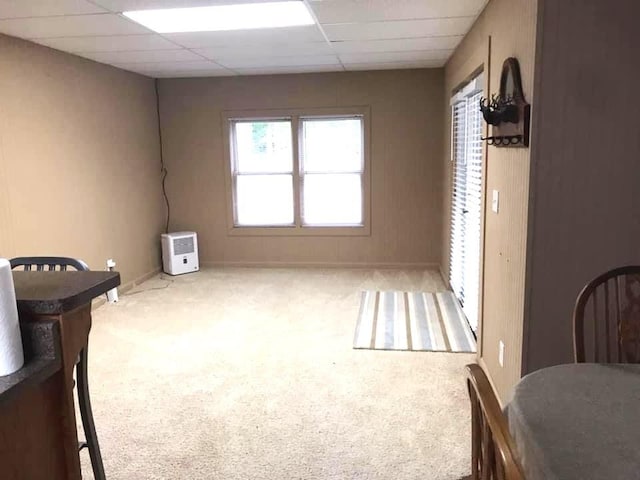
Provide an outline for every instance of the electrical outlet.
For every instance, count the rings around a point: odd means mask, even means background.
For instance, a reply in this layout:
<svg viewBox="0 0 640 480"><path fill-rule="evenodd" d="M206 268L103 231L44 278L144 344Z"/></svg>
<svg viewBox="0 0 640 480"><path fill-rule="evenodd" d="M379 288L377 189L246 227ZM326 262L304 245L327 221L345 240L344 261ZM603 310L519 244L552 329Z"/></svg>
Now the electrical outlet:
<svg viewBox="0 0 640 480"><path fill-rule="evenodd" d="M499 343L499 348L498 357L499 365L502 367L504 367L504 356L505 346L503 342L503 341L500 340Z"/></svg>

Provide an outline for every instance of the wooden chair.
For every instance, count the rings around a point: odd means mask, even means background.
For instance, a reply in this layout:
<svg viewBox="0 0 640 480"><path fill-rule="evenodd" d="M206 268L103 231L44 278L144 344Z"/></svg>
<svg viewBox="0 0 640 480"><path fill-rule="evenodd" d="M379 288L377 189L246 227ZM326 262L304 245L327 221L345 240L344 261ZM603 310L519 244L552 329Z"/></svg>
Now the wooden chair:
<svg viewBox="0 0 640 480"><path fill-rule="evenodd" d="M471 405L472 433L472 467L471 480L524 480L524 476L516 456L514 442L509 432L505 416L501 410L497 399L486 375L480 366L476 364L466 365L467 375L467 383Z"/></svg>
<svg viewBox="0 0 640 480"><path fill-rule="evenodd" d="M76 364L76 373L78 404L86 441L79 443L79 449L88 448L95 480L102 480L106 479L92 411L88 383L88 344L81 351ZM38 271L66 271L69 266L79 271L88 271L89 267L82 260L65 257L18 257L10 260L12 269L21 267L26 271Z"/></svg>
<svg viewBox="0 0 640 480"><path fill-rule="evenodd" d="M604 273L590 281L578 295L573 313L574 347L575 362L616 363L640 363L640 266L624 266Z"/></svg>

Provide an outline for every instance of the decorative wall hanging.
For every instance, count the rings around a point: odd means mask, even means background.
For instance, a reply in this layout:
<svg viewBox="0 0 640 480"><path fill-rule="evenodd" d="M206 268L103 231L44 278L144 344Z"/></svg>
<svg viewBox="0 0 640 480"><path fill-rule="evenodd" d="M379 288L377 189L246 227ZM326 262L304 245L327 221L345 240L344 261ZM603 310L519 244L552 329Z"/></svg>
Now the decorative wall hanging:
<svg viewBox="0 0 640 480"><path fill-rule="evenodd" d="M529 147L530 105L525 101L522 88L519 64L516 58L511 57L504 60L501 76L499 94L491 94L491 99L481 98L479 106L485 121L492 126L492 136L481 139L487 141L489 145L508 147Z"/></svg>

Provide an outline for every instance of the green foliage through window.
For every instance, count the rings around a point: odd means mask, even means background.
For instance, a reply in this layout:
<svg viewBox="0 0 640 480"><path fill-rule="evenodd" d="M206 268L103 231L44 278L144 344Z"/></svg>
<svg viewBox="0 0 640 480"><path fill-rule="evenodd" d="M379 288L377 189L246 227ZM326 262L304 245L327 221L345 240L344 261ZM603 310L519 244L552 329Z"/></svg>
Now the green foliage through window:
<svg viewBox="0 0 640 480"><path fill-rule="evenodd" d="M253 145L255 149L256 153L265 153L267 150L267 137L268 123L264 122L256 123L252 123L252 127Z"/></svg>

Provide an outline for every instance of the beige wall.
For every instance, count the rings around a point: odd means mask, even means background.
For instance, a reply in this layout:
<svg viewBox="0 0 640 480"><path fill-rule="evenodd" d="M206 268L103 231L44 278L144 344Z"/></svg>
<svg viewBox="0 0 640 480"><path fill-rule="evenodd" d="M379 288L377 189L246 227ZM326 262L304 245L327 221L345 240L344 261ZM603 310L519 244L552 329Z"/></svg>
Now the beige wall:
<svg viewBox="0 0 640 480"><path fill-rule="evenodd" d="M124 282L131 281L159 268L158 236L162 229L164 214L160 189L157 119L153 80L9 37L0 36L0 256L9 257L21 255L63 255L83 258L93 269L104 269L107 257L116 259Z"/></svg>
<svg viewBox="0 0 640 480"><path fill-rule="evenodd" d="M542 40L538 72L540 89L537 93L536 145L532 150L533 171L532 184L533 198L532 223L535 227L532 237L530 295L523 371L528 372L542 367L572 361L572 339L571 316L575 298L584 284L599 273L619 265L640 263L640 102L637 94L640 71L637 48L640 42L637 20L640 15L640 4L635 0L565 0L561 1L547 0L542 2Z"/></svg>
<svg viewBox="0 0 640 480"><path fill-rule="evenodd" d="M484 270L483 278L484 294L481 327L481 360L488 371L501 398L506 399L521 373L527 237L527 217L529 198L530 149L485 147L485 173L486 191L498 190L500 194L500 214L491 213L490 205L485 205ZM442 269L446 278L449 262L449 228L452 166L450 160L450 119L449 100L454 90L480 68L485 69L486 92L497 93L503 60L512 56L519 60L525 97L535 107L533 87L535 57L537 2L530 0L491 0L479 18L447 64L445 70L445 151L443 157L444 188L443 193ZM501 339L506 344L504 367L498 364L498 343Z"/></svg>
<svg viewBox="0 0 640 480"><path fill-rule="evenodd" d="M161 114L165 154L169 171L168 184L172 215L171 229L193 229L199 233L201 260L206 263L249 264L360 264L415 265L438 264L440 256L441 204L442 110L443 70L417 70L194 79L161 80ZM246 110L342 106L371 106L371 235L364 237L309 237L229 236L227 221L228 198L225 188L225 157L223 148L221 116L223 110Z"/></svg>

